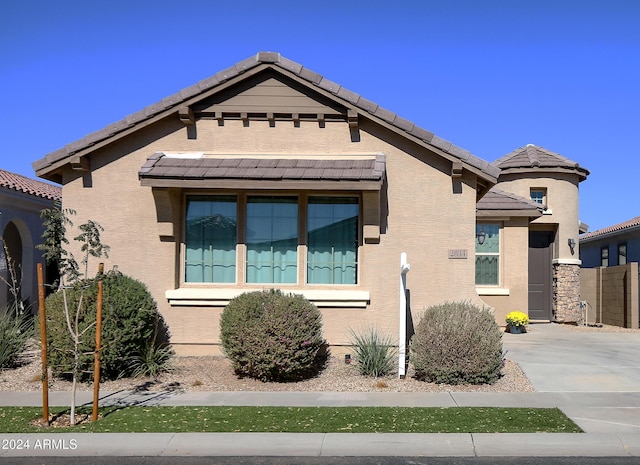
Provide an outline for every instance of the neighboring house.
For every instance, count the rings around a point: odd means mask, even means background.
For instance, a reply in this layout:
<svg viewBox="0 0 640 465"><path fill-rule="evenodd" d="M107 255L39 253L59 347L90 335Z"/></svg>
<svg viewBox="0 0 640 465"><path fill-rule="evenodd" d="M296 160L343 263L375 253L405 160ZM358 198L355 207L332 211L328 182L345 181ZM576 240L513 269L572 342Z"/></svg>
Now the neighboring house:
<svg viewBox="0 0 640 465"><path fill-rule="evenodd" d="M501 180L507 188L513 172L503 164L491 164L277 53L263 52L34 162L37 175L63 185L64 207L76 209L79 222L92 218L104 226L103 241L112 247L106 267L114 266L147 284L170 327L174 347L183 355L218 351L220 314L230 299L244 292L272 288L303 294L322 310L326 340L335 346L349 343L349 330L374 324L380 331L399 331L400 256L405 251L412 269L407 276L409 323L416 320L426 306L458 299L495 307L498 321L514 305L524 311L526 286L518 268L527 262L529 227L554 232L553 245L566 240L573 232L565 231L562 208L574 208L577 217L577 183L586 176L586 169L559 167L538 170L550 179L546 185L550 199L569 193L569 203L554 204L554 222L529 226L545 217L543 209L514 183L516 196L495 190L477 207L477 203ZM485 249L477 249L476 213L485 226ZM567 254L558 244L553 263L563 264ZM482 300L476 290L477 275L481 279ZM495 224L503 238L496 246ZM477 274L476 260L483 269Z"/></svg>
<svg viewBox="0 0 640 465"><path fill-rule="evenodd" d="M581 235L580 238L580 256L583 268L607 267L621 265L625 265L631 262L640 262L640 216L624 222Z"/></svg>
<svg viewBox="0 0 640 465"><path fill-rule="evenodd" d="M42 262L42 255L34 246L42 242L43 224L40 215L41 210L52 207L55 200L60 200L62 191L60 187L32 179L0 169L0 257L0 310L15 301L12 288L19 289L21 300L29 305L37 305L38 295L36 266L38 262ZM10 269L12 263L14 274Z"/></svg>
<svg viewBox="0 0 640 465"><path fill-rule="evenodd" d="M497 186L478 203L478 218L477 233L491 231L484 246L477 246L477 260L480 268L491 268L496 271L487 275L485 269L480 270L476 278L479 294L488 304L496 309L497 317L502 318L509 310L527 311L532 320L575 322L580 321L580 267L578 238L580 230L579 211L579 183L585 180L589 172L577 163L549 150L529 144L491 163L501 169Z"/></svg>

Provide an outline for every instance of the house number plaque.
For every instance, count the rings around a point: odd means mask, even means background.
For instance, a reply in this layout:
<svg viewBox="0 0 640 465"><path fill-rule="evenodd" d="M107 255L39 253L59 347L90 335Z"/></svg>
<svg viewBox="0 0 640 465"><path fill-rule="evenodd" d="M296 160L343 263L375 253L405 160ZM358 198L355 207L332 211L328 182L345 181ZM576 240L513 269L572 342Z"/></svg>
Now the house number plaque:
<svg viewBox="0 0 640 465"><path fill-rule="evenodd" d="M468 257L468 253L467 249L449 249L448 252L448 258L451 259L467 259Z"/></svg>

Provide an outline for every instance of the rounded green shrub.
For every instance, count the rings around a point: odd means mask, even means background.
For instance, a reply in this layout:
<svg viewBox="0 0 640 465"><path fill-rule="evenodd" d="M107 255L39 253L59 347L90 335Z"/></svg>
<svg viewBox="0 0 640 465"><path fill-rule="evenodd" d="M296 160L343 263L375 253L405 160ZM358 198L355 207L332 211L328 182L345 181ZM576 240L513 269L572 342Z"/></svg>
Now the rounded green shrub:
<svg viewBox="0 0 640 465"><path fill-rule="evenodd" d="M320 311L310 302L300 295L286 295L277 290L244 293L231 300L222 313L220 323L221 339L223 351L230 360L236 374L266 381L293 381L313 376L320 370L325 359L323 351L326 344L322 334L322 317Z"/></svg>
<svg viewBox="0 0 640 465"><path fill-rule="evenodd" d="M413 364L418 379L443 384L492 384L499 379L503 365L502 334L490 310L480 308L468 302L448 302L443 304L427 308L416 327L410 346L410 359Z"/></svg>
<svg viewBox="0 0 640 465"><path fill-rule="evenodd" d="M130 376L143 372L140 366L140 360L144 361L151 348L164 345L169 339L169 333L162 317L157 310L157 304L143 283L116 271L103 274L103 316L101 342L101 380L109 380ZM69 325L76 331L76 316L78 330L80 337L78 379L82 381L93 379L93 372L95 341L95 328L98 279L94 278L76 283L73 287L57 291L46 298L47 326L47 336L50 365L55 376L69 377L73 370L74 360L74 342L69 330ZM65 298L69 314L69 322L65 314Z"/></svg>

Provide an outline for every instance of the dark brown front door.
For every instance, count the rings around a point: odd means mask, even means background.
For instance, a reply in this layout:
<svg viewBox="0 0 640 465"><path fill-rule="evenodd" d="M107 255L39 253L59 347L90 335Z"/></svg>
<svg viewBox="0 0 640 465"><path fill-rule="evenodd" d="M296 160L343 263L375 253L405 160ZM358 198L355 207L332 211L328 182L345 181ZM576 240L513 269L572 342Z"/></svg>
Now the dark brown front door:
<svg viewBox="0 0 640 465"><path fill-rule="evenodd" d="M551 245L554 233L541 231L531 231L529 234L529 253L528 276L529 281L528 300L529 306L528 311L530 319L537 320L551 320L551 306L552 304L551 293L552 280L551 275L552 270L551 265L552 254Z"/></svg>

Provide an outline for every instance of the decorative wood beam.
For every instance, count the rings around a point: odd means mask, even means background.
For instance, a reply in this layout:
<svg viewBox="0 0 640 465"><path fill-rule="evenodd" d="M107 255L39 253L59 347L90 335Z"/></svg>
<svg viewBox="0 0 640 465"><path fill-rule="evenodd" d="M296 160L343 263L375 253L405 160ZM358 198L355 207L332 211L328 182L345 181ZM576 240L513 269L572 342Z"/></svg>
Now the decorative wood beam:
<svg viewBox="0 0 640 465"><path fill-rule="evenodd" d="M454 178L461 178L463 173L463 166L461 162L453 162L452 165L451 177Z"/></svg>
<svg viewBox="0 0 640 465"><path fill-rule="evenodd" d="M348 113L347 113L349 128L357 130L358 128L358 113L354 110L348 110Z"/></svg>
<svg viewBox="0 0 640 465"><path fill-rule="evenodd" d="M189 107L180 107L178 111L180 120L183 124L188 125L194 125L195 123L195 116L191 108Z"/></svg>
<svg viewBox="0 0 640 465"><path fill-rule="evenodd" d="M90 166L89 159L86 157L74 156L70 161L70 163L72 170L86 172L90 171Z"/></svg>

